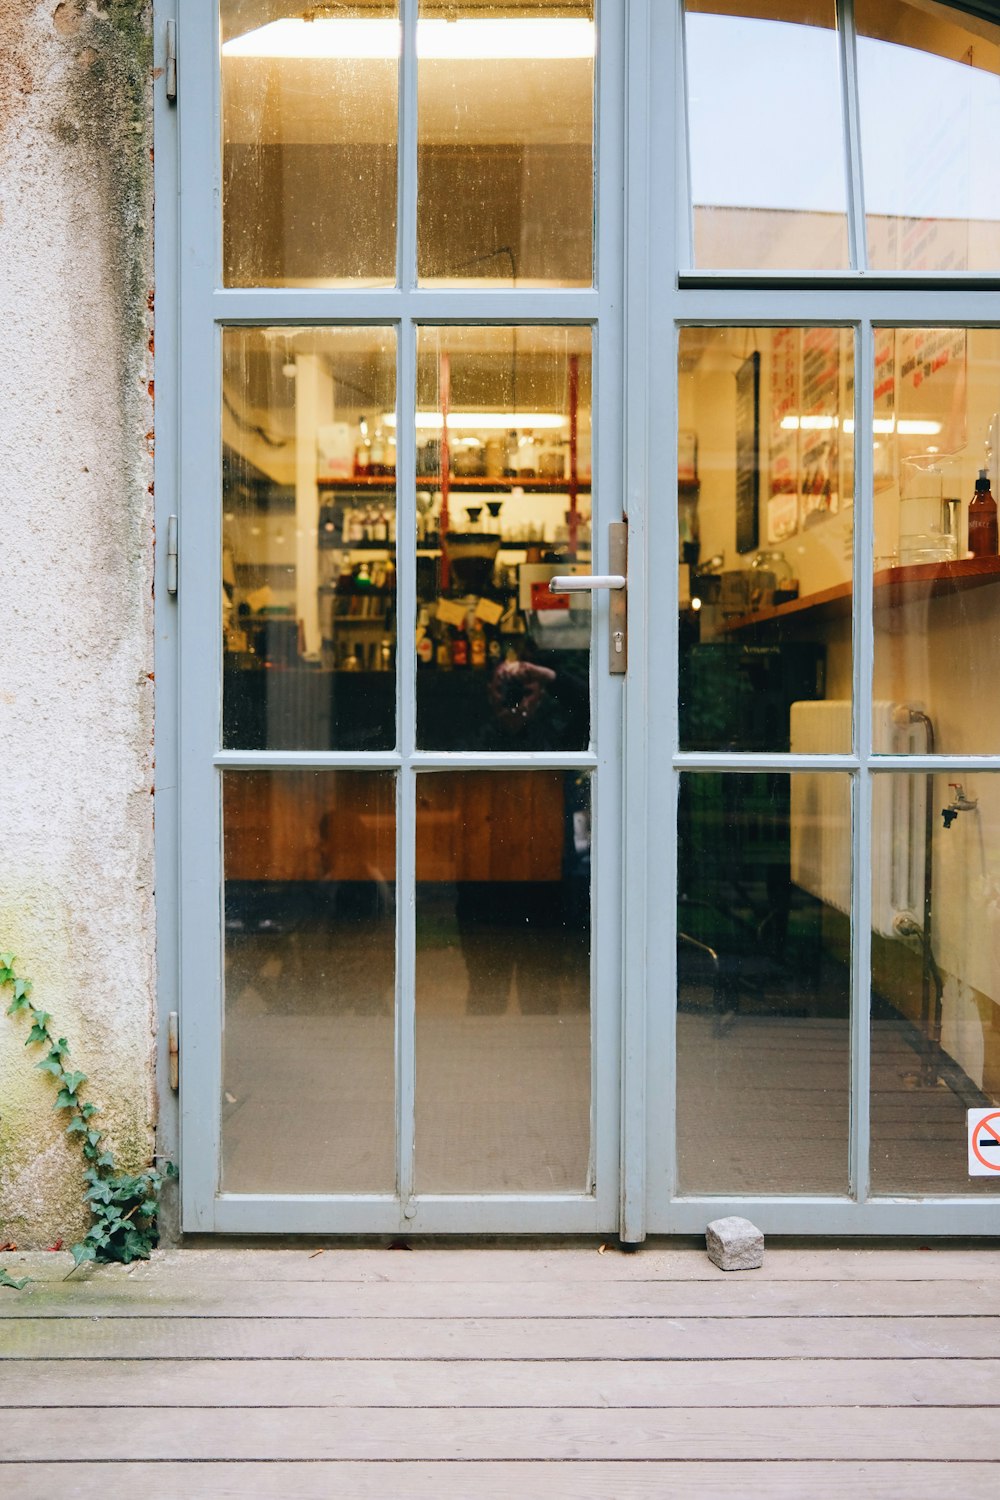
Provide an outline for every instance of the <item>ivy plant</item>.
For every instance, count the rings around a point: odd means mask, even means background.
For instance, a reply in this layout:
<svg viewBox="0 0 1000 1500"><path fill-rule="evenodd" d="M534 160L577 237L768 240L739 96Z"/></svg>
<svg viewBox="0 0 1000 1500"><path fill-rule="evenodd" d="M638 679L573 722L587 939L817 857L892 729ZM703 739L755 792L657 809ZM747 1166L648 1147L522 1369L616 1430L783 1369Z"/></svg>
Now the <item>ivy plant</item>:
<svg viewBox="0 0 1000 1500"><path fill-rule="evenodd" d="M50 1076L57 1091L54 1109L65 1113L67 1134L79 1147L84 1163L85 1198L92 1221L82 1240L70 1247L74 1263L69 1274L86 1262L129 1263L137 1259L148 1259L158 1240L157 1220L159 1196L164 1178L177 1176L173 1163L167 1163L162 1175L154 1166L133 1174L120 1170L103 1131L96 1122L101 1107L80 1095L88 1076L72 1068L68 1041L53 1034L51 1016L32 1001L32 982L15 973L15 956L10 953L0 953L0 989L13 991L6 1013L12 1016L23 1015L32 1022L25 1045L43 1049L37 1069ZM0 1267L0 1286L23 1286L24 1282L17 1283Z"/></svg>

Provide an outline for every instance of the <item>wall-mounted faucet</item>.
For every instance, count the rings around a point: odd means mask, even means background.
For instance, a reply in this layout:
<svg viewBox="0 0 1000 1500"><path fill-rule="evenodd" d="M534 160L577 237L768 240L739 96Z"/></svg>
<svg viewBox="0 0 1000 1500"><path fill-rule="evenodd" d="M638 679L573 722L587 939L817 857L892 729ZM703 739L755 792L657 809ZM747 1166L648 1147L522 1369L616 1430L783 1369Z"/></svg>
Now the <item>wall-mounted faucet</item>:
<svg viewBox="0 0 1000 1500"><path fill-rule="evenodd" d="M948 829L960 813L975 811L978 805L978 799L974 797L970 798L966 795L963 785L959 783L948 783L949 787L953 789L954 795L950 803L941 810L944 828Z"/></svg>

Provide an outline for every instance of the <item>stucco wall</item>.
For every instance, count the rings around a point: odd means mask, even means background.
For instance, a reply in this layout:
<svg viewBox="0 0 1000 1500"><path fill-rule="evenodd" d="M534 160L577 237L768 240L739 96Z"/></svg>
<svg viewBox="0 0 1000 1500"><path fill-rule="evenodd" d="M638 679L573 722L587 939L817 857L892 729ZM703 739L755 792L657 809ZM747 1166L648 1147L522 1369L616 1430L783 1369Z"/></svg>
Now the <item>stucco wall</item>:
<svg viewBox="0 0 1000 1500"><path fill-rule="evenodd" d="M152 207L149 15L146 0L0 0L0 555L0 950L11 949L83 1072L124 1163L134 1166L150 1158L155 1101L152 1081L154 953L152 839ZM34 1071L38 1053L24 1047L26 1027L0 1013L0 1237L29 1248L72 1236L84 1225L79 1154L67 1149L46 1076Z"/></svg>

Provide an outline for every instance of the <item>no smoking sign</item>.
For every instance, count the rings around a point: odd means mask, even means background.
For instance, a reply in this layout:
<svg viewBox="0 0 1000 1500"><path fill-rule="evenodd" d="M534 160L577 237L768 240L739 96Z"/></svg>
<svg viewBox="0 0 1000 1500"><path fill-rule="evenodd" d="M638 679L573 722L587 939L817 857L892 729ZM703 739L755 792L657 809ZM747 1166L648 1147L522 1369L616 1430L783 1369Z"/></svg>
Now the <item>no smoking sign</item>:
<svg viewBox="0 0 1000 1500"><path fill-rule="evenodd" d="M969 1175L987 1177L995 1175L1000 1177L1000 1110L992 1108L984 1109L968 1109L968 1147Z"/></svg>

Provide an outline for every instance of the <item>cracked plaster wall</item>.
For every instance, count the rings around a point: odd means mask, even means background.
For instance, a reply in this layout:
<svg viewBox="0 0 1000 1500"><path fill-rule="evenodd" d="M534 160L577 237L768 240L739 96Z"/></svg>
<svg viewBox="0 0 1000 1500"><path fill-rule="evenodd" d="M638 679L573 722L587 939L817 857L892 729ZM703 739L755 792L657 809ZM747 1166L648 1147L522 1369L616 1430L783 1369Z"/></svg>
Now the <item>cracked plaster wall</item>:
<svg viewBox="0 0 1000 1500"><path fill-rule="evenodd" d="M11 949L83 1072L125 1166L149 1160L155 1105L152 1077L154 973L152 798L152 215L150 18L145 0L0 0L0 502L0 950ZM30 1248L73 1237L84 1224L80 1156L67 1148L46 1077L33 1069L38 1054L24 1047L25 1025L0 1014L0 1237Z"/></svg>

